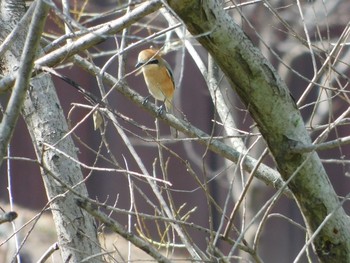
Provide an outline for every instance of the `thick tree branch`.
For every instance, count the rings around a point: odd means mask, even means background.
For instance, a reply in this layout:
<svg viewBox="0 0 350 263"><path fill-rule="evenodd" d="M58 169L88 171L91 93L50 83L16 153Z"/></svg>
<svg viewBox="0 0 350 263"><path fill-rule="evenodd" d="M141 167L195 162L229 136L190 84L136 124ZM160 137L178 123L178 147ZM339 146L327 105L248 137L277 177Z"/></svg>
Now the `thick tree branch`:
<svg viewBox="0 0 350 263"><path fill-rule="evenodd" d="M256 122L274 157L281 173L286 181L299 167L299 172L291 182L289 186L295 196L304 217L310 236L315 231L319 231L313 242L317 255L322 262L340 262L345 258L349 258L350 252L350 246L349 220L343 209L338 207L338 198L331 185L319 158L316 153L298 153L292 152L293 147L300 145L311 145L311 140L304 126L303 120L286 86L269 63L254 46L242 30L223 9L219 1L179 0L169 0L168 4L184 22L188 29L211 54L227 77L233 89L237 92ZM318 228L330 212L334 214L320 230Z"/></svg>
<svg viewBox="0 0 350 263"><path fill-rule="evenodd" d="M7 107L0 125L0 166L7 151L8 144L11 138L19 116L25 96L26 91L29 84L32 73L32 70L34 66L34 62L37 52L49 8L47 4L42 1L38 1L34 12L32 21L30 25L29 30L22 54L18 71L16 75L16 81Z"/></svg>
<svg viewBox="0 0 350 263"><path fill-rule="evenodd" d="M72 198L73 194L69 193L54 180L48 176L48 170L56 174L64 181L75 187L76 191L85 196L88 194L84 184L78 184L84 181L79 165L49 149L44 149L43 142L53 145L67 154L76 158L76 149L71 138L67 136L68 128L50 77L43 74L32 78L32 71L35 57L40 53L39 43L48 9L47 4L42 0L38 0L36 4L36 9L33 15L29 33L22 28L18 29L16 41L12 42L1 61L1 69L4 74L11 72L16 78L16 83L0 126L1 145L1 158L2 158L21 109L29 131L38 159L46 169L42 169L42 175L56 226L63 262L81 262L85 257L100 254L100 250L93 218L88 214L77 208ZM13 30L17 23L24 14L24 8L14 16L17 20L6 21L1 25L3 36ZM100 256L96 256L88 262L101 262ZM31 89L27 89L28 85L30 80ZM24 40L27 36L27 39L24 46ZM7 16L12 16L6 13Z"/></svg>
<svg viewBox="0 0 350 263"><path fill-rule="evenodd" d="M160 0L153 0L141 5L125 15L124 16L109 23L100 28L92 30L92 31L82 36L76 40L71 42L43 56L35 61L35 70L39 72L41 71L42 66L54 67L57 63L68 60L73 56L83 50L85 50L105 40L110 36L126 28L145 16L159 9L162 4ZM0 93L6 92L13 84L16 78L15 74L10 74L0 80Z"/></svg>
<svg viewBox="0 0 350 263"><path fill-rule="evenodd" d="M35 64L40 68L42 64L53 66L58 63L62 61L63 58L68 58L77 53L81 51L89 48L103 41L108 37L128 27L143 17L159 9L162 4L160 0L153 0L141 5L130 12L126 14L122 17L111 22L101 28L96 30L81 37L78 40L71 42L64 46L37 60Z"/></svg>

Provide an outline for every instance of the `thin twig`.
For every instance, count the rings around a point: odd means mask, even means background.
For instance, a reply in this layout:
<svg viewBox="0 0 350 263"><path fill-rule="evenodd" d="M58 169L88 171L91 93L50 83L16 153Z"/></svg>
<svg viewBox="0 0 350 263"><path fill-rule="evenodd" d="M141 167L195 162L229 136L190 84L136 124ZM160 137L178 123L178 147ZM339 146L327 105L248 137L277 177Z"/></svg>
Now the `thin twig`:
<svg viewBox="0 0 350 263"><path fill-rule="evenodd" d="M38 263L42 263L46 262L53 253L59 249L58 243L56 242L48 248L42 256L37 262Z"/></svg>
<svg viewBox="0 0 350 263"><path fill-rule="evenodd" d="M129 232L120 224L116 221L108 217L104 214L95 209L90 203L82 200L77 200L78 206L82 208L97 219L105 224L114 231L119 234L126 239L150 255L159 262L172 262L166 258L160 252L147 242L133 234Z"/></svg>

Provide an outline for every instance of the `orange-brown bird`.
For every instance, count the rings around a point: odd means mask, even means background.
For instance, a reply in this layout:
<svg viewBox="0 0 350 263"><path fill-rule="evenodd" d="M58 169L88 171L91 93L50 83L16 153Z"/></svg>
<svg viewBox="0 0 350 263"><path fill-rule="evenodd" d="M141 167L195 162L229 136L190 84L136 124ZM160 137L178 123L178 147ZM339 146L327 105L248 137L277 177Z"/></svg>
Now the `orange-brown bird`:
<svg viewBox="0 0 350 263"><path fill-rule="evenodd" d="M146 84L150 93L155 99L163 102L159 109L159 113L162 113L165 105L167 111L172 113L173 105L172 101L175 90L175 85L172 72L170 67L168 63L160 57L159 50L153 49L145 49L140 52L138 56L138 60L135 67L141 67ZM176 136L176 130L171 128L171 133ZM147 96L146 102L148 98Z"/></svg>

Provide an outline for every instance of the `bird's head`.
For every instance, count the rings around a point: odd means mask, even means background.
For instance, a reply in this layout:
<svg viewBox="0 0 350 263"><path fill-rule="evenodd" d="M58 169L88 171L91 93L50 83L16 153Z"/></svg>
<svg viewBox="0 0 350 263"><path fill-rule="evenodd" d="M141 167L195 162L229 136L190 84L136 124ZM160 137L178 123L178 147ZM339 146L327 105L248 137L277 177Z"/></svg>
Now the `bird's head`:
<svg viewBox="0 0 350 263"><path fill-rule="evenodd" d="M147 49L143 50L139 53L137 63L135 66L137 68L142 67L140 66L155 64L159 64L159 63L161 59L159 53L160 53L159 50L153 49Z"/></svg>

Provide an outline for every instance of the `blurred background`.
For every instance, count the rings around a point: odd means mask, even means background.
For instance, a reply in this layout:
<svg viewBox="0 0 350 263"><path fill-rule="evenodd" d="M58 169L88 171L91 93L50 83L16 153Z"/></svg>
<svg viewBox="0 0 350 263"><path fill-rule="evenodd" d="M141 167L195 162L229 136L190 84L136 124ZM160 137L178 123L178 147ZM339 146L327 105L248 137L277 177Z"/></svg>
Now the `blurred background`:
<svg viewBox="0 0 350 263"><path fill-rule="evenodd" d="M322 65L349 22L350 1L304 1L300 3L303 14L302 19L297 1L269 0L270 7L260 2L234 9L234 2L227 1L226 7L233 7L227 10L241 26L254 43L275 67L289 88L296 101L303 95L315 73ZM205 227L209 226L208 217L212 213L214 230L219 226L220 214L214 207L208 207L207 198L197 181L207 182L208 191L217 204L222 208L228 195L235 199L241 193L229 191L229 184L236 174L234 165L216 154L209 152L195 141L181 139L185 137L182 133L179 140L170 140L164 145L189 162L197 177L191 176L184 163L165 150L163 159L168 160L167 169L168 180L172 183L170 192L177 208L184 206L186 211L196 208L188 221ZM211 98L205 81L192 58L181 44L164 56L173 69L177 89L174 101L177 116L183 116L194 125L209 134L220 136L225 135ZM322 73L300 105L305 122L314 140L328 124L338 118L349 106L346 96L336 90L348 90L349 63L349 45L344 45L332 69ZM31 210L41 210L48 202L38 166L34 163L21 160L13 160L1 166L0 187L0 200L6 204L9 200L7 169L11 169L11 188L15 204ZM305 232L281 217L271 215L263 230L259 253L266 262L288 262L294 259L305 243ZM89 177L86 181L90 197L127 210L130 205L130 196L127 177L120 173L82 170ZM107 148L101 146L101 134L94 130L92 118L88 118L76 129L74 138L79 154L79 160L87 165L101 167L114 167L109 162L97 157L95 151L101 148L101 154L108 156ZM335 149L319 152L332 184L340 197L349 193L349 146L342 146ZM146 133L139 128L119 120L149 172L161 177L162 172L159 166L158 147L147 138ZM73 108L73 103L87 103L81 94L60 79L53 77L63 110L73 125L81 121L88 111L79 107ZM150 128L155 129L155 119L115 90L108 97L111 106L117 111ZM82 16L81 21L84 26L92 26L118 18L124 12L115 11L110 15L99 18L93 15L122 7L122 1L90 1L83 11L91 16ZM249 132L257 132L248 112L222 76L219 88L227 94L226 98L239 129ZM128 30L128 42L131 43L148 36L168 26L167 22L159 12L146 17ZM246 212L243 218L250 219L276 191L255 179L245 202ZM36 158L25 123L20 119L10 146L10 156ZM111 151L121 166L125 166L124 157L131 171L140 172L113 126L108 123L105 134ZM59 71L78 83L85 89L100 97L96 79L77 67L69 65ZM126 53L126 73L133 72L139 51L150 46L161 47L165 41L180 42L174 33L143 44ZM97 66L102 67L117 50L115 39L111 37L106 41L89 50ZM295 201L282 196L271 212L281 214L303 225L302 218ZM142 75L129 74L126 78L128 85L143 96L149 95ZM349 135L349 123L347 115L340 125L329 134L327 141ZM56 19L55 13L51 13L46 32L51 35L62 35L62 26ZM135 191L137 211L152 214L153 210L139 192ZM206 248L206 233L189 229L190 235L199 247ZM152 191L144 180L134 180L134 184L153 201ZM203 61L207 63L208 53L192 38L192 42ZM265 148L265 144L260 141L254 147L250 154L258 158ZM160 135L168 139L170 134L168 126L160 122ZM314 60L310 54L310 49L302 41L307 38L305 28L313 45ZM118 65L116 60L106 71L117 76ZM250 146L256 140L255 136L244 138L245 145ZM113 215L120 223L125 224L127 219L125 215ZM157 232L156 225L144 223L152 234ZM274 168L273 158L268 157L264 163ZM222 244L224 251L231 249L226 244ZM239 226L242 219L241 213L236 222ZM229 212L235 203L231 199ZM83 22L92 18L96 19L85 24ZM349 205L345 202L345 209L349 212ZM322 89L331 86L334 90ZM115 37L120 41L120 34Z"/></svg>

